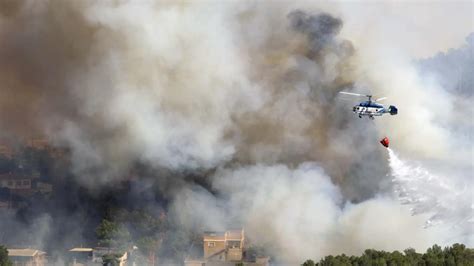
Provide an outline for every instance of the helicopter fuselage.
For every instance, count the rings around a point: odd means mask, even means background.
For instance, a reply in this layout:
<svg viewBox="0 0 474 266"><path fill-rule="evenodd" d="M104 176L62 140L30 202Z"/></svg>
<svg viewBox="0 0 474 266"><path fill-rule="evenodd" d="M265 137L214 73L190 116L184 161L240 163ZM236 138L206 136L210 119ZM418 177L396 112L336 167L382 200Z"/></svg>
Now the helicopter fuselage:
<svg viewBox="0 0 474 266"><path fill-rule="evenodd" d="M353 107L353 112L359 115L360 119L363 116L368 116L368 117L373 119L374 116L381 116L386 113L390 113L392 115L396 115L398 111L396 107L395 106L391 106L388 108L386 108L382 105L376 103L372 101L365 101Z"/></svg>
<svg viewBox="0 0 474 266"><path fill-rule="evenodd" d="M383 97L372 101L372 95L367 95L349 92L345 92L341 91L340 94L342 94L363 97L368 97L368 100L360 103L353 107L353 112L358 114L359 118L362 118L362 116L367 116L372 119L374 119L374 116L381 116L386 113L390 113L392 115L398 114L398 110L395 106L391 105L387 108L382 105L377 103L378 101L386 99L388 97Z"/></svg>

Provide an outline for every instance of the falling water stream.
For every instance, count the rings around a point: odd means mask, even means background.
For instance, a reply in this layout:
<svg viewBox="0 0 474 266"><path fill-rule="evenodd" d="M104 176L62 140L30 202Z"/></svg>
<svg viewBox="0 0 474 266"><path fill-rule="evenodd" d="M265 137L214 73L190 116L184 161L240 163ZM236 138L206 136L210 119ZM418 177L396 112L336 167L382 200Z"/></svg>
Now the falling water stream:
<svg viewBox="0 0 474 266"><path fill-rule="evenodd" d="M413 215L425 213L431 215L425 224L425 228L440 224L446 224L458 227L464 227L472 234L474 216L473 195L470 186L458 181L455 176L444 177L433 173L429 171L419 163L402 160L393 150L389 148L389 165L391 169L392 181L394 185L394 191L402 204L407 204L411 206L411 211Z"/></svg>

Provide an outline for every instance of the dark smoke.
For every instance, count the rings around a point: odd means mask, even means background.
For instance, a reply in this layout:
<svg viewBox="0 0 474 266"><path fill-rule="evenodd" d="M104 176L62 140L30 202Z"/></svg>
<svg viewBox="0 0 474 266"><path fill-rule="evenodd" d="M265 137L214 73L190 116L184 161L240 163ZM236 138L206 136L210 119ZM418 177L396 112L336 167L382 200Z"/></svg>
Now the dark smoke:
<svg viewBox="0 0 474 266"><path fill-rule="evenodd" d="M300 10L292 11L288 16L291 26L297 31L307 34L309 42L311 46L311 50L316 53L327 47L330 47L334 44L336 36L338 35L342 27L342 20L334 17L329 14L325 13L314 15L310 15Z"/></svg>
<svg viewBox="0 0 474 266"><path fill-rule="evenodd" d="M18 3L12 7L8 17L4 17L7 26L2 27L2 63L4 104L2 104L2 126L8 134L19 134L27 136L33 132L43 134L55 145L71 148L74 171L87 186L105 185L123 177L136 160L157 167L180 169L212 168L229 160L232 153L251 163L270 155L264 152L255 158L248 152L256 145L264 145L263 151L284 145L280 155L273 155L274 162L297 162L309 160L335 161L324 157L332 156L349 158L344 151L335 151L327 132L340 130L352 121L350 113L331 115L342 107L335 101L337 92L352 85L350 59L354 50L348 41L338 39L337 35L342 25L341 20L324 13L312 15L299 11L288 13L289 22L293 29L308 38L300 44L308 46L298 51L292 51L287 40L282 39L282 46L271 53L292 54L294 65L286 69L270 70L256 69L263 74L260 82L272 84L263 88L271 98L258 110L228 110L237 119L237 128L225 122L215 130L231 132L241 138L227 140L223 132L213 141L222 147L206 158L203 152L208 144L189 135L188 126L194 127L194 118L179 118L188 111L180 107L186 103L178 99L176 107L165 107L172 98L165 93L151 105L137 102L155 91L154 84L133 77L142 73L125 72L131 67L149 67L147 62L135 62L128 51L134 40L120 37L120 32L108 25L91 21L86 16L95 9L90 3L54 2L44 5L28 1ZM150 116L152 123L158 123L161 127L144 129L157 136L150 138L142 133L142 121L132 122L137 115L142 119ZM165 72L163 78L172 80L173 87L180 82L181 76ZM164 144L159 140L164 131L176 132ZM214 130L214 123L202 126L200 131ZM167 119L184 120L172 126ZM123 97L135 97L135 101L122 102ZM345 172L334 173L334 178L341 179ZM145 90L138 88L142 82L151 87ZM348 139L338 139L344 143L359 138L355 136ZM302 125L290 125L288 120L294 120ZM125 107L126 114L121 110L122 104L133 105ZM283 109L290 109L286 114L277 112ZM299 106L288 107L296 100ZM194 142L200 151L193 151ZM341 166L327 166L336 170ZM271 55L263 53L264 60ZM158 71L167 71L168 65ZM196 112L205 107L197 106ZM117 57L121 59L115 63Z"/></svg>

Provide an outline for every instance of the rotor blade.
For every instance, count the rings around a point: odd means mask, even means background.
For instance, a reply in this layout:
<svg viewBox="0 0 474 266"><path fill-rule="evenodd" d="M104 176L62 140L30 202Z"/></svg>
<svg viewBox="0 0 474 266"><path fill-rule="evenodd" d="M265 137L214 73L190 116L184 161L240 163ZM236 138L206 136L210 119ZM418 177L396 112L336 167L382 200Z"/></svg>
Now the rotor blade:
<svg viewBox="0 0 474 266"><path fill-rule="evenodd" d="M387 97L383 97L381 98L374 100L376 101L381 101L387 99Z"/></svg>
<svg viewBox="0 0 474 266"><path fill-rule="evenodd" d="M343 94L357 96L367 97L367 95L360 94L347 92L340 92L338 93Z"/></svg>

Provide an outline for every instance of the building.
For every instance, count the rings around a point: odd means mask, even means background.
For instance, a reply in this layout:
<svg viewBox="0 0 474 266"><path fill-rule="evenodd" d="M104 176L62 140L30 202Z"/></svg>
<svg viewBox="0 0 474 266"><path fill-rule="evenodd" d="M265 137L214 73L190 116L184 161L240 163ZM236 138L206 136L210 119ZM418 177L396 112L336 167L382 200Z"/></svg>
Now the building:
<svg viewBox="0 0 474 266"><path fill-rule="evenodd" d="M74 248L68 251L68 266L100 266L104 265L102 259L104 255L113 254L118 254L118 258L119 266L123 266L127 265L128 256L128 252L119 252L114 249L101 247L91 248L84 248Z"/></svg>
<svg viewBox="0 0 474 266"><path fill-rule="evenodd" d="M93 253L93 248L74 248L68 251L68 261L69 261L68 265L73 266L78 266L87 265L91 263L92 263Z"/></svg>
<svg viewBox="0 0 474 266"><path fill-rule="evenodd" d="M7 249L8 251L8 256L13 265L14 266L43 266L47 265L46 257L46 253L42 251L34 249Z"/></svg>
<svg viewBox="0 0 474 266"><path fill-rule="evenodd" d="M0 174L0 187L7 188L11 190L28 190L32 189L32 183L33 179L36 179L36 177L31 177L22 175L18 175L9 173L7 174Z"/></svg>
<svg viewBox="0 0 474 266"><path fill-rule="evenodd" d="M49 141L45 138L39 137L35 137L37 138L30 138L25 140L26 144L25 146L35 149L44 150L48 148L49 146Z"/></svg>
<svg viewBox="0 0 474 266"><path fill-rule="evenodd" d="M31 196L34 192L33 187L33 183L36 178L28 176L13 174L10 173L6 174L0 174L0 188L7 189L11 196ZM14 200L11 197L10 200Z"/></svg>
<svg viewBox="0 0 474 266"><path fill-rule="evenodd" d="M210 260L229 261L241 261L243 256L244 230L233 230L220 233L216 232L206 232L203 237L204 251L204 259Z"/></svg>
<svg viewBox="0 0 474 266"><path fill-rule="evenodd" d="M197 253L189 254L185 261L185 266L224 266L231 265L233 266L239 263L246 266L268 266L269 257L247 258L245 252L245 238L244 229L240 230L231 230L223 232L205 232L203 236L203 246L202 255Z"/></svg>
<svg viewBox="0 0 474 266"><path fill-rule="evenodd" d="M18 174L6 173L8 174L0 174L0 188L6 188L10 190L12 194L24 196L28 196L33 194L37 192L44 194L51 194L53 190L53 186L47 183L39 181L39 175L33 175L29 176Z"/></svg>
<svg viewBox="0 0 474 266"><path fill-rule="evenodd" d="M48 152L50 156L54 159L63 159L68 152L69 151L65 148L57 147L51 144L50 141L45 138L41 137L35 137L37 138L33 138L25 139L24 143L25 147L32 148L30 149L40 150Z"/></svg>

